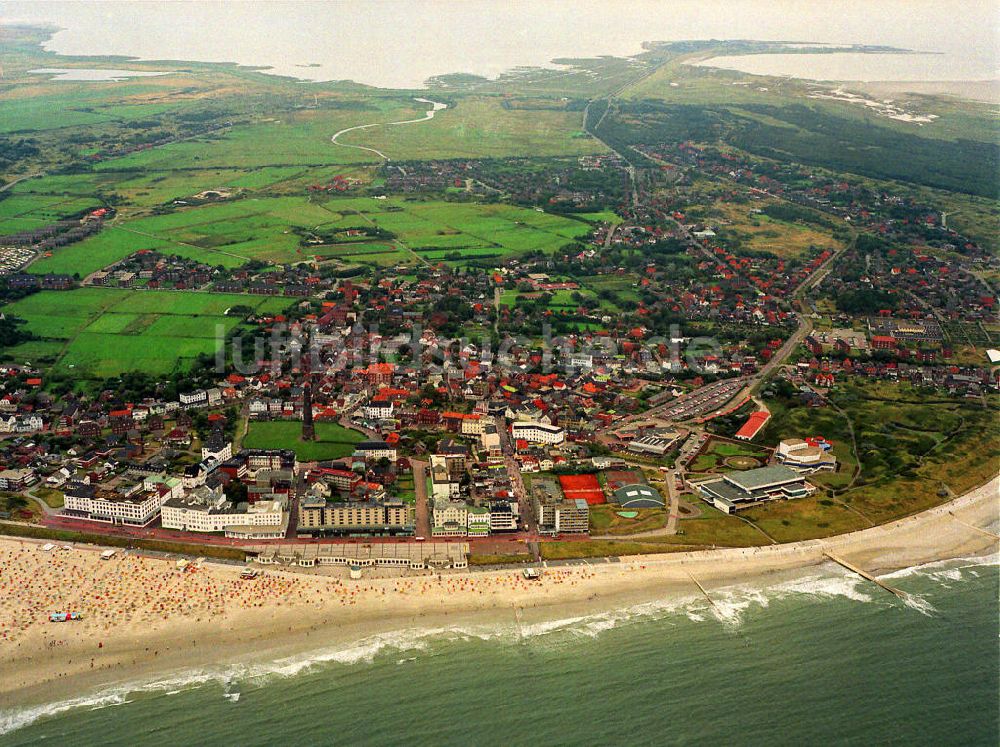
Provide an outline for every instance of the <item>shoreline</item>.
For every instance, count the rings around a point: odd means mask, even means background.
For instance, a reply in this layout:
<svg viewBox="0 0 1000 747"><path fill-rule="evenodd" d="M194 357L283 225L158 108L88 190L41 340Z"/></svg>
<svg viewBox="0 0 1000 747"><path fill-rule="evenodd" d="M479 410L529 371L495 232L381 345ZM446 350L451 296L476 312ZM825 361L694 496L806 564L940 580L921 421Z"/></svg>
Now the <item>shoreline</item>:
<svg viewBox="0 0 1000 747"><path fill-rule="evenodd" d="M902 81L860 81L851 83L872 95L885 96L915 95L922 96L939 96L996 105L1000 103L1000 79L982 79L980 80L940 80L930 81L924 80Z"/></svg>
<svg viewBox="0 0 1000 747"><path fill-rule="evenodd" d="M992 532L973 527L996 527L1000 475L984 485L949 502L895 522L839 536L774 546L693 551L546 568L541 581L526 581L519 570L469 571L348 580L341 576L270 570L257 581L238 581L240 568L207 562L197 573L179 573L172 561L131 555L101 562L98 547L43 553L38 541L0 538L0 607L0 693L10 706L21 708L69 702L100 690L134 691L159 681L221 678L227 669L252 671L276 660L294 669L315 659L353 660L397 639L411 642L452 630L528 629L558 620L576 619L645 604L705 599L696 583L703 586L710 600L713 590L748 584L774 584L829 561L823 553L832 552L875 574L938 561L984 553L997 545ZM47 623L47 612L66 608L81 610L85 619L75 623Z"/></svg>

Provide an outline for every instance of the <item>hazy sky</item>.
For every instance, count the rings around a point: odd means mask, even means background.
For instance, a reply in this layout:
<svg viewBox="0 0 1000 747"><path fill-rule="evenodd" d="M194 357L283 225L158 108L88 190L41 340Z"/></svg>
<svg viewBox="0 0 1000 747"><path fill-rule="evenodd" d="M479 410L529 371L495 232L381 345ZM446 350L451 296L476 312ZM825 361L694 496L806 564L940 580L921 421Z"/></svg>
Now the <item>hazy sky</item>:
<svg viewBox="0 0 1000 747"><path fill-rule="evenodd" d="M974 0L831 0L580 0L504 0L336 0L328 2L0 2L0 20L44 20L64 27L48 46L66 54L119 54L151 59L168 58L270 65L278 72L317 79L351 79L384 86L415 86L431 75L462 71L491 76L518 65L544 65L554 57L635 54L643 41L718 38L736 38L881 44L941 52L952 58L956 77L974 78L995 77L997 65L997 3ZM319 68L301 68L315 62Z"/></svg>

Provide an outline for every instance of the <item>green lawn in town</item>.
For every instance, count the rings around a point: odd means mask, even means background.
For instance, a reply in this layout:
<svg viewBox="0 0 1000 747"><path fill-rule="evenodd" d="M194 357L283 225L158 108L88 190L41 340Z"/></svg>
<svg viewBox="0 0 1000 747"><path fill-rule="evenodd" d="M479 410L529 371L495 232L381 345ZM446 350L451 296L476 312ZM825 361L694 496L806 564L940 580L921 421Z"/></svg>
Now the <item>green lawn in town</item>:
<svg viewBox="0 0 1000 747"><path fill-rule="evenodd" d="M356 444L364 440L364 434L343 427L336 423L322 422L315 423L316 441L305 441L301 440L302 426L301 421L257 421L249 423L249 430L243 442L245 448L293 449L300 461L321 461L341 458L350 455L354 450Z"/></svg>

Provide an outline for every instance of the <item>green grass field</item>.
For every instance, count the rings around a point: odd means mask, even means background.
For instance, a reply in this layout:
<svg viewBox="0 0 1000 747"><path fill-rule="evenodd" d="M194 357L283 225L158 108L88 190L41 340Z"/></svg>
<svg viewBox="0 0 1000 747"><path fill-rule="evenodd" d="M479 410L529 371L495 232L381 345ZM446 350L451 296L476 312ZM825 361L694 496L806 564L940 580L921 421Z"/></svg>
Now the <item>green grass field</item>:
<svg viewBox="0 0 1000 747"><path fill-rule="evenodd" d="M340 129L375 121L401 119L420 115L420 110L399 99L384 100L372 98L372 108L317 110L284 113L279 117L268 117L257 123L237 126L225 131L130 154L102 162L97 168L101 171L160 171L193 167L224 169L241 169L257 167L318 166L340 163L365 163L379 161L376 155L358 149L338 147L329 140Z"/></svg>
<svg viewBox="0 0 1000 747"><path fill-rule="evenodd" d="M82 126L100 126L155 116L171 110L179 110L190 106L190 102L181 98L167 103L151 103L147 97L183 82L183 77L166 76L106 84L91 82L66 82L53 80L44 75L32 76L34 84L23 79L18 82L22 85L7 87L0 95L0 103L6 113L0 125L0 133L44 132ZM11 63L9 78L17 79L17 59L7 58L4 64Z"/></svg>
<svg viewBox="0 0 1000 747"><path fill-rule="evenodd" d="M554 311L575 311L580 304L573 299L574 294L578 294L584 298L596 298L595 294L585 288L577 290L564 289L542 292L550 297L548 308ZM526 293L516 289L506 289L501 293L500 306L516 307L521 304L520 297L526 295L530 298L537 293L533 291Z"/></svg>
<svg viewBox="0 0 1000 747"><path fill-rule="evenodd" d="M931 396L911 386L877 383L838 385L832 396L846 415L827 408L814 409L780 400L774 402L772 419L762 437L768 440L804 434L821 434L834 442L834 452L845 465L835 473L824 473L808 478L820 487L836 489L836 500L831 500L821 492L809 499L769 504L748 510L745 515L782 542L829 535L896 519L941 503L940 490L957 495L986 482L996 471L1000 440L995 428L995 400L989 408L962 399ZM845 415L853 426L859 455L855 458ZM853 487L846 488L859 461L861 470Z"/></svg>
<svg viewBox="0 0 1000 747"><path fill-rule="evenodd" d="M768 449L746 443L735 443L712 437L706 444L691 463L690 468L693 472L706 472L721 473L741 469L753 468L765 465L771 453Z"/></svg>
<svg viewBox="0 0 1000 747"><path fill-rule="evenodd" d="M82 379L101 379L136 369L156 375L185 370L198 355L214 352L217 336L223 336L241 323L238 318L224 316L225 309L237 305L249 306L261 312L276 312L290 305L287 299L172 291L137 291L97 288L81 288L71 291L42 291L4 307L6 313L25 319L29 330L43 339L30 341L3 351L8 360L53 366L59 371L70 372Z"/></svg>
<svg viewBox="0 0 1000 747"><path fill-rule="evenodd" d="M144 248L183 256L211 265L238 266L251 259L269 262L305 262L314 254L330 259L377 264L393 264L397 262L440 261L457 251L463 258L505 255L533 250L550 253L587 233L590 227L584 222L509 205L361 198L332 199L319 205L305 197L250 198L181 209L169 214L120 220L93 237L53 252L30 266L31 273L62 273L87 275ZM374 225L392 232L412 251L405 250L390 241L325 245L314 250L301 248L298 230L360 226Z"/></svg>
<svg viewBox="0 0 1000 747"><path fill-rule="evenodd" d="M602 307L613 311L619 309L615 302L628 301L638 302L641 298L635 287L636 281L632 276L604 275L597 275L595 276L575 276L571 278L580 284L583 292L591 292L599 295L604 290L613 295L610 299L604 298L600 299Z"/></svg>
<svg viewBox="0 0 1000 747"><path fill-rule="evenodd" d="M308 185L329 182L336 174L369 180L371 175L369 167L335 166L250 166L243 168L205 168L201 167L171 168L167 165L160 170L122 171L105 170L71 175L48 175L20 182L12 188L11 195L19 197L35 196L57 202L75 198L95 202L97 193L114 193L128 200L128 205L121 208L126 216L135 210L189 198L207 189L245 190L249 191L276 190L286 193L302 193Z"/></svg>
<svg viewBox="0 0 1000 747"><path fill-rule="evenodd" d="M623 516L619 514L632 512L620 512L620 506L608 505L592 506L589 513L591 533L595 535L612 535L625 536L641 532L661 529L666 525L667 513L661 509L643 509L636 511L634 517Z"/></svg>
<svg viewBox="0 0 1000 747"><path fill-rule="evenodd" d="M99 200L95 197L64 195L12 194L0 199L0 236L15 234L24 231L34 230L100 205Z"/></svg>
<svg viewBox="0 0 1000 747"><path fill-rule="evenodd" d="M293 449L300 461L321 461L342 458L353 453L355 444L364 440L363 434L343 427L336 423L322 422L315 423L316 441L308 442L301 440L302 425L300 421L263 421L250 423L243 445L248 448Z"/></svg>
<svg viewBox="0 0 1000 747"><path fill-rule="evenodd" d="M427 261L440 261L457 252L462 258L497 256L520 253L532 250L550 253L586 234L591 229L587 223L533 210L500 204L456 203L428 200L347 198L328 201L324 206L337 216L331 227L346 227L369 224L391 231L411 250Z"/></svg>
<svg viewBox="0 0 1000 747"><path fill-rule="evenodd" d="M291 261L305 258L298 253L299 238L291 229L313 227L331 220L330 214L304 197L246 199L181 209L169 214L121 221L86 240L55 251L32 265L29 270L34 273L52 272L89 274L141 249L153 249L166 254L175 254L212 265L239 266L251 259L267 261Z"/></svg>
<svg viewBox="0 0 1000 747"><path fill-rule="evenodd" d="M594 222L606 222L615 225L619 224L623 222L623 218L611 210L604 210L599 212L577 213L575 215L580 218Z"/></svg>
<svg viewBox="0 0 1000 747"><path fill-rule="evenodd" d="M367 129L346 134L338 142L375 148L395 160L442 158L480 158L487 157L580 155L607 151L606 145L582 132L582 113L544 109L529 110L505 109L498 98L470 98L460 98L453 106L438 112L432 120L420 123Z"/></svg>

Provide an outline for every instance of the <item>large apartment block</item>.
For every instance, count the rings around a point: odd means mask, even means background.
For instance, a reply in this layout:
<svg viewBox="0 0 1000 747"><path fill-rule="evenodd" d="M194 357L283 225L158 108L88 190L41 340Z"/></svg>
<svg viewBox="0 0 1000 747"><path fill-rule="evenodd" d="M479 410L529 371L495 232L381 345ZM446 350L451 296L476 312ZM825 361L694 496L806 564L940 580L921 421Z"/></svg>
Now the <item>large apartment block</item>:
<svg viewBox="0 0 1000 747"><path fill-rule="evenodd" d="M541 504L537 505L539 527L541 532L554 534L571 533L587 533L589 529L589 507L585 500L581 499L565 500L557 503Z"/></svg>
<svg viewBox="0 0 1000 747"><path fill-rule="evenodd" d="M413 533L415 519L413 511L409 505L400 501L344 502L331 501L321 496L309 496L299 501L297 533L304 536L385 535L404 535Z"/></svg>

